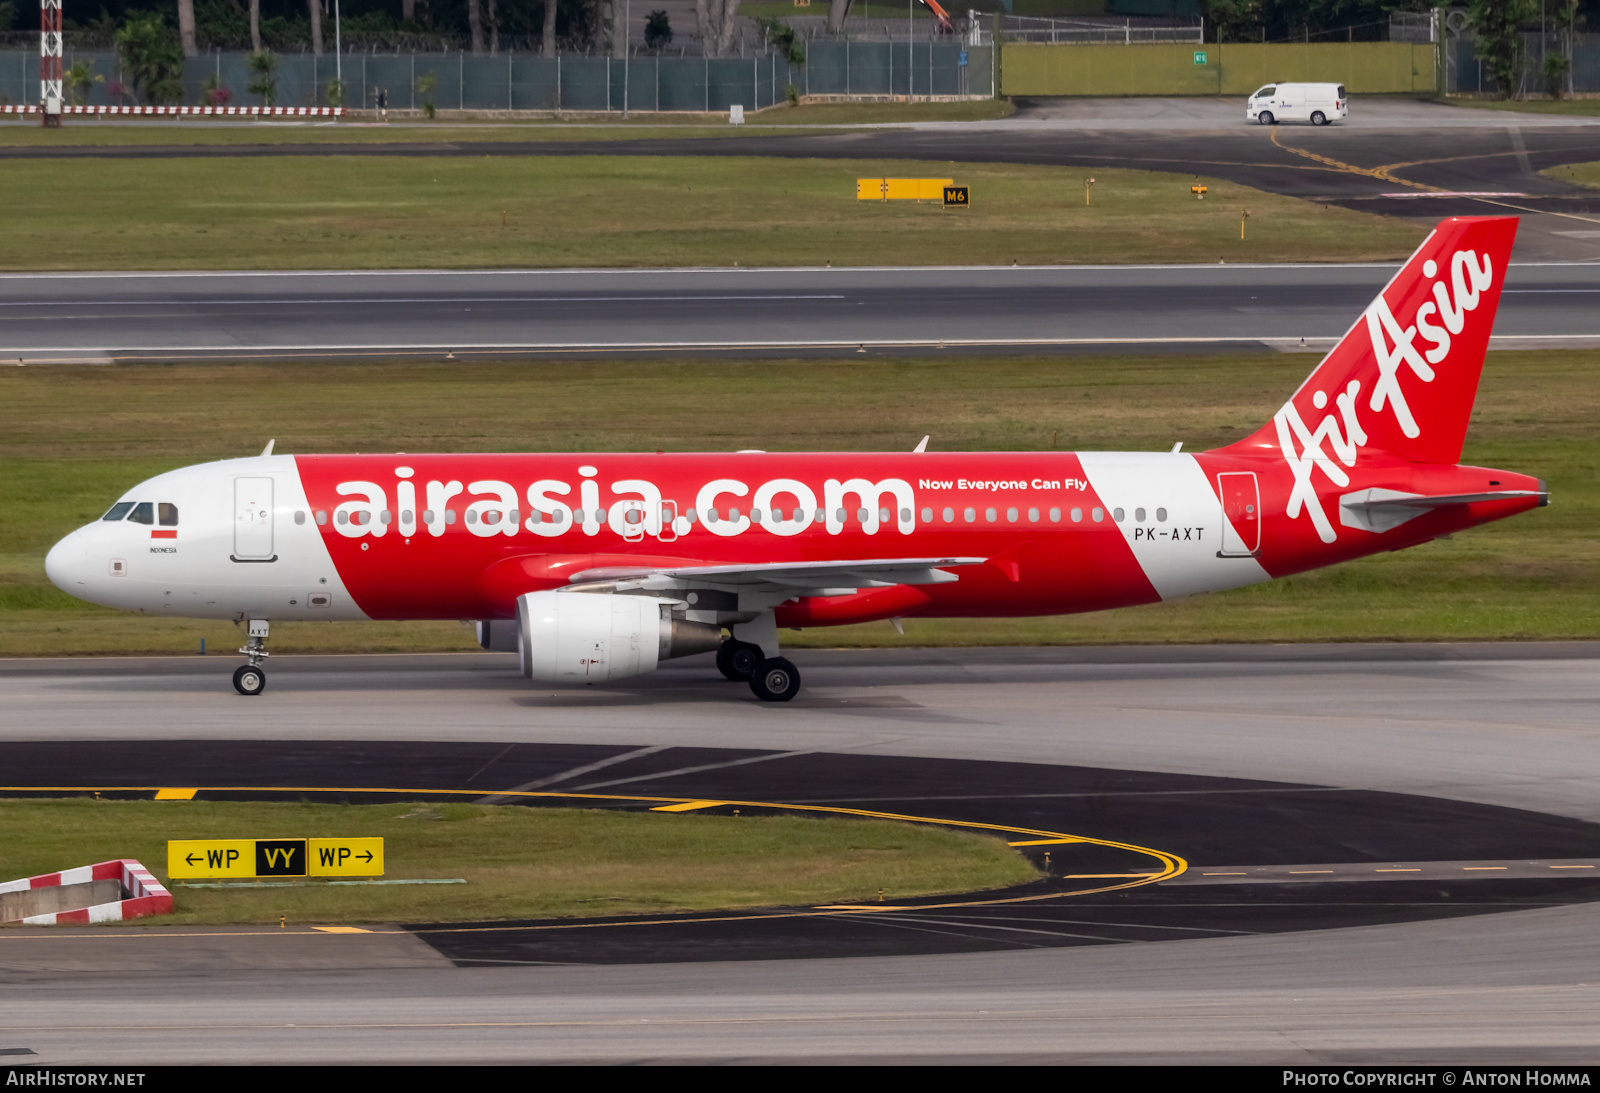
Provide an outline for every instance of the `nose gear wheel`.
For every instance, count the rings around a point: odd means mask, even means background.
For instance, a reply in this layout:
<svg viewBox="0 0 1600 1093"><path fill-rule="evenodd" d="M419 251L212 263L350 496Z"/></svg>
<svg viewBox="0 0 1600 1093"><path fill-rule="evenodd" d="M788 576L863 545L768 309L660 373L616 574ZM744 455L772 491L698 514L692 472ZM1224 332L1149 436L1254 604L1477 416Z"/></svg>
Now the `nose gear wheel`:
<svg viewBox="0 0 1600 1093"><path fill-rule="evenodd" d="M239 667L233 674L233 685L240 695L252 696L261 694L266 685L266 676L264 670L254 665L245 665Z"/></svg>

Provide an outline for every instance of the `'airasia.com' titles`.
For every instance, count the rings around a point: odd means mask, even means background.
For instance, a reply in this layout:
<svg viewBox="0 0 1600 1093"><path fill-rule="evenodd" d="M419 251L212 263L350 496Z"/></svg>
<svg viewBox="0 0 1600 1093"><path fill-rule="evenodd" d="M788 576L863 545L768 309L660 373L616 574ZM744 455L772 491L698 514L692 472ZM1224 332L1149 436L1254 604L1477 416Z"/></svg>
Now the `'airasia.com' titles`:
<svg viewBox="0 0 1600 1093"><path fill-rule="evenodd" d="M1381 293L1366 310L1365 324L1379 373L1365 404L1373 413L1390 412L1406 437L1416 439L1421 433L1401 385L1402 364L1417 381L1430 384L1437 378L1433 367L1445 360L1451 350L1451 337L1463 332L1466 314L1477 309L1481 295L1494 282L1490 255L1462 249L1451 256L1449 289L1442 277L1432 282L1432 298L1418 306L1411 325L1402 328ZM1292 398L1274 416L1280 450L1294 478L1285 514L1294 520L1306 513L1323 543L1333 543L1338 535L1318 496L1312 473L1319 471L1336 486L1345 487L1351 481L1344 469L1354 467L1368 436L1359 419L1361 381L1354 378L1333 398L1337 409L1328 411L1314 430L1306 425ZM1328 407L1329 394L1318 388L1312 392L1312 404L1318 411ZM1438 264L1430 258L1423 263L1422 274L1431 280L1439 274ZM1414 344L1419 333L1429 346L1424 353Z"/></svg>
<svg viewBox="0 0 1600 1093"><path fill-rule="evenodd" d="M523 490L504 480L414 482L414 467L395 467L394 506L389 505L389 490L383 483L361 480L339 482L334 489L343 498L330 515L336 533L349 538L382 538L392 529L407 537L422 533L439 538L459 521L471 535L486 538L515 535L522 531L549 538L573 532L593 537L606 529L626 539L683 536L696 526L715 536L737 536L757 525L772 535L793 536L815 525L836 536L852 521L869 536L890 526L907 535L916 527L915 494L905 479L827 478L819 495L809 484L793 478L775 478L754 486L735 478L717 478L698 487L692 508L680 511L655 483L644 479L620 479L609 483L608 499L603 501L595 466L580 466L578 484L548 477L532 482ZM458 509L450 502L464 495L467 503Z"/></svg>

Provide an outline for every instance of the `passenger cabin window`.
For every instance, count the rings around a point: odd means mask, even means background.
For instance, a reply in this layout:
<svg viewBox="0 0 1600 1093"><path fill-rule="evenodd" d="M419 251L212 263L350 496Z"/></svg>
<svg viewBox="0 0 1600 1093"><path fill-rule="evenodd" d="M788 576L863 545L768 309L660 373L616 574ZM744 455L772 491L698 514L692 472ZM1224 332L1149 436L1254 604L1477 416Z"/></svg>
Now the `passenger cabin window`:
<svg viewBox="0 0 1600 1093"><path fill-rule="evenodd" d="M177 505L169 503L160 503L158 507L158 513L160 526L167 527L176 527L179 521Z"/></svg>
<svg viewBox="0 0 1600 1093"><path fill-rule="evenodd" d="M103 521L119 521L123 520L134 506L133 502L117 502L102 518Z"/></svg>
<svg viewBox="0 0 1600 1093"><path fill-rule="evenodd" d="M146 525L153 525L155 521L154 510L154 505L148 501L136 504L128 516L128 520Z"/></svg>

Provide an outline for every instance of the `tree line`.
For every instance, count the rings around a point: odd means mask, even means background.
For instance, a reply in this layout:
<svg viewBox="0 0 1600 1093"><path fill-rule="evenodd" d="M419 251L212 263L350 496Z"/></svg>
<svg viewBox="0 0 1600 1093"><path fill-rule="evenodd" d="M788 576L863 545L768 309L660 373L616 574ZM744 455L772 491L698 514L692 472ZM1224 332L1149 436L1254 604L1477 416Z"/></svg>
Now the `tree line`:
<svg viewBox="0 0 1600 1093"><path fill-rule="evenodd" d="M1553 26L1574 23L1580 31L1590 16L1600 16L1600 0L1491 0L1469 0L1465 3L1442 3L1438 0L1202 0L1201 12L1206 22L1206 40L1226 43L1349 40L1384 40L1391 12L1425 13L1436 7L1465 8L1469 22L1479 36L1505 24L1537 29L1542 19Z"/></svg>
<svg viewBox="0 0 1600 1093"><path fill-rule="evenodd" d="M458 49L491 54L505 48L532 49L551 57L558 51L621 55L628 46L660 50L687 29L711 56L725 55L734 48L739 0L696 0L696 27L673 28L665 11L650 11L649 0L641 0L641 15L646 17L645 41L626 42L622 26L624 0L340 0L340 31L344 47L410 50ZM163 27L185 57L214 49L322 53L333 49L333 0L95 0L93 5L66 0L64 28L80 42L104 49L130 25ZM24 32L38 29L37 5L26 0L0 0L0 31Z"/></svg>

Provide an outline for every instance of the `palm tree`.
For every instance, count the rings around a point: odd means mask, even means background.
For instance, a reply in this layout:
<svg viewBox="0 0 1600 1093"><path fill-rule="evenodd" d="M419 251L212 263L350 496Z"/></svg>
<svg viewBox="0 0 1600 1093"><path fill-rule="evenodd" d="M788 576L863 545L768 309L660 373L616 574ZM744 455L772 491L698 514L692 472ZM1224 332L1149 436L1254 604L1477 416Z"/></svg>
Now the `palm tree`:
<svg viewBox="0 0 1600 1093"><path fill-rule="evenodd" d="M196 39L194 5L193 0L177 0L178 22L182 50L185 57L194 57L198 55Z"/></svg>
<svg viewBox="0 0 1600 1093"><path fill-rule="evenodd" d="M708 56L718 57L727 55L731 51L740 0L696 0L697 27L702 44L702 50Z"/></svg>

